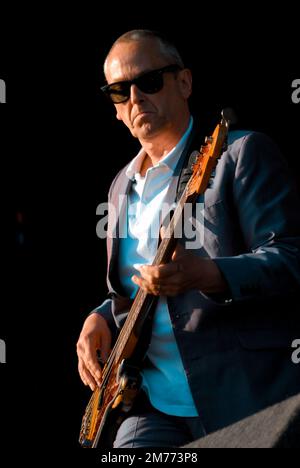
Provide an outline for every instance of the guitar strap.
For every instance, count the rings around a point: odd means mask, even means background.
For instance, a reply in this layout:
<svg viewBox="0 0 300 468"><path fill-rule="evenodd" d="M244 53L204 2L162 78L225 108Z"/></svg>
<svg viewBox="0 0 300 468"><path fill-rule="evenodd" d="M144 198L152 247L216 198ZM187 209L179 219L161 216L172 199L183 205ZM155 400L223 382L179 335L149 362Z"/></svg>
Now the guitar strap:
<svg viewBox="0 0 300 468"><path fill-rule="evenodd" d="M197 121L193 126L191 133L177 165L174 172L174 176L179 175L178 180L176 194L176 202L180 199L187 183L191 176L193 171L192 167L196 160L199 154L201 144L203 144L205 135L204 133L200 131L200 126Z"/></svg>

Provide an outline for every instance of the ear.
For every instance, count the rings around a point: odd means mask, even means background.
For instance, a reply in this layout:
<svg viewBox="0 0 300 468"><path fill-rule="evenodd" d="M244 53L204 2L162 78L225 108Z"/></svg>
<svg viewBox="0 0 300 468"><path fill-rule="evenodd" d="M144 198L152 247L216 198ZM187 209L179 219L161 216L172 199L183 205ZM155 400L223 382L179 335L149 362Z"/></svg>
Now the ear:
<svg viewBox="0 0 300 468"><path fill-rule="evenodd" d="M191 95L192 91L192 75L190 70L188 69L184 69L179 72L178 76L178 80L182 96L186 99Z"/></svg>

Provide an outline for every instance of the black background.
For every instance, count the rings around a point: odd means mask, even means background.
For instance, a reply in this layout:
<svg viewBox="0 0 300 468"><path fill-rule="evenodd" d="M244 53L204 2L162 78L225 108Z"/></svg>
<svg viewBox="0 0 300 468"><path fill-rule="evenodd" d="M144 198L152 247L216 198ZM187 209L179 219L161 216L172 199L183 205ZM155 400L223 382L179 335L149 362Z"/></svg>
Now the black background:
<svg viewBox="0 0 300 468"><path fill-rule="evenodd" d="M252 128L266 132L278 143L300 185L299 169L299 105L291 103L292 81L300 76L296 40L296 12L291 9L274 8L264 14L258 5L239 6L222 12L216 5L175 7L166 5L168 11L163 14L155 3L137 7L127 4L120 7L113 4L104 8L73 7L66 11L54 7L42 10L25 8L3 14L0 47L0 77L7 83L7 105L0 105L0 126L1 179L3 286L0 338L7 342L7 364L0 366L3 445L14 439L26 442L27 449L31 450L41 441L53 451L76 448L82 414L91 392L78 381L75 344L86 314L103 300L106 292L105 281L106 255L105 242L96 238L96 206L105 201L108 187L116 172L136 153L138 145L115 118L113 109L100 93L99 88L103 83L102 64L109 47L118 36L129 29L143 27L163 30L177 45L194 76L194 90L191 102L192 110L200 115L208 132L213 129L223 106L230 105L237 110L242 128ZM13 246L13 254L8 247L14 240L14 226L18 236L22 232L26 242ZM18 211L23 214L22 226L13 219ZM13 225L12 236L7 227Z"/></svg>

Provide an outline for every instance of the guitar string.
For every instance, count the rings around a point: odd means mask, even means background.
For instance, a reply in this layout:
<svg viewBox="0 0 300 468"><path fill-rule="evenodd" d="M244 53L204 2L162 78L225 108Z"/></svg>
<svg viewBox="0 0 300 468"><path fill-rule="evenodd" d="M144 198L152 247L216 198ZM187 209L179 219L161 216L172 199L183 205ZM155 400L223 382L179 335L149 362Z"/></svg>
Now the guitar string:
<svg viewBox="0 0 300 468"><path fill-rule="evenodd" d="M128 316L105 365L101 383L93 393L86 410L87 420L90 423L93 413L98 410L99 402L99 398L106 385L111 373L116 360L117 354L119 349L124 350L132 329L132 325L136 322L136 310L141 300L145 300L148 294L140 288L139 288L137 292ZM180 199L177 205L167 228L169 238L164 237L159 246L152 264L153 266L161 264L162 260L170 241L181 218L183 208L188 197L189 186L189 182L188 182Z"/></svg>
<svg viewBox="0 0 300 468"><path fill-rule="evenodd" d="M139 288L136 294L135 298L128 316L126 320L124 325L121 330L118 338L111 352L105 367L104 369L103 382L109 369L114 362L114 359L116 356L118 348L122 348L122 343L125 347L128 335L132 330L132 326L130 329L132 322L136 323L136 310L141 300L144 301L149 294ZM169 233L169 238L165 237L162 240L159 246L152 264L154 266L161 264L169 243L173 236L177 225L180 220L182 212L182 208L186 202L188 189L187 185L177 205L173 215L168 226Z"/></svg>
<svg viewBox="0 0 300 468"><path fill-rule="evenodd" d="M116 359L119 348L124 349L129 336L132 330L132 323L136 323L137 307L143 299L143 302L149 294L139 288L136 294L132 307L123 327L122 328L114 346L105 365L101 383L99 387L94 391L87 408L87 412L98 403L98 397L105 386L109 377L110 377L112 369ZM178 221L183 204L186 197L187 187L186 187L170 221L168 228L170 233L169 238L171 239L177 224L174 220ZM152 264L153 266L160 264L163 257L168 246L169 240L164 236L159 246Z"/></svg>
<svg viewBox="0 0 300 468"><path fill-rule="evenodd" d="M140 288L139 288L137 292L131 309L123 327L122 328L114 346L105 365L101 383L99 387L94 391L86 410L87 413L91 411L93 412L98 409L100 395L104 388L111 374L119 348L124 349L132 328L132 322L135 323L137 317L135 317L137 307L141 300L145 300L148 294ZM183 193L178 203L168 226L169 233L169 238L164 237L159 246L152 264L153 266L161 264L162 259L167 249L167 248L177 226L181 216L183 207L186 202L189 188L187 184ZM88 419L90 420L93 414L89 414Z"/></svg>

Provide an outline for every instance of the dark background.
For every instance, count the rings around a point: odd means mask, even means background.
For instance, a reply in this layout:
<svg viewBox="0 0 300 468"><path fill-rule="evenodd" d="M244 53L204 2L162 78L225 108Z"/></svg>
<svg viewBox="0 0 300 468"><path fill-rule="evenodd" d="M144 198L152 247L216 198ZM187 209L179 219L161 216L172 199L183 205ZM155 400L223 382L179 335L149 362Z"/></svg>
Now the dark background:
<svg viewBox="0 0 300 468"><path fill-rule="evenodd" d="M0 77L7 83L7 104L0 107L1 192L3 223L2 234L3 302L0 323L0 338L7 341L7 365L0 365L1 393L2 432L7 438L16 437L26 441L27 448L34 447L40 440L55 449L76 448L82 414L91 392L79 382L75 346L85 315L104 299L106 293L105 280L106 258L105 242L96 238L96 206L105 200L108 188L115 174L137 151L138 145L115 118L113 109L100 93L99 88L103 83L102 64L109 47L118 36L129 29L144 27L164 31L177 45L194 77L194 90L191 102L192 110L202 118L205 129L210 132L218 121L222 107L229 105L235 108L239 117L239 127L265 131L278 143L300 186L299 167L299 105L291 103L292 81L300 76L296 46L296 11L278 9L263 13L258 6L237 7L232 11L220 11L218 6L207 5L196 12L195 8L172 7L163 15L153 3L150 12L139 12L128 4L121 7L112 4L105 9L50 10L9 13L9 22L1 30L0 53ZM12 255L8 247L16 236ZM6 228L12 225L12 236Z"/></svg>

